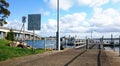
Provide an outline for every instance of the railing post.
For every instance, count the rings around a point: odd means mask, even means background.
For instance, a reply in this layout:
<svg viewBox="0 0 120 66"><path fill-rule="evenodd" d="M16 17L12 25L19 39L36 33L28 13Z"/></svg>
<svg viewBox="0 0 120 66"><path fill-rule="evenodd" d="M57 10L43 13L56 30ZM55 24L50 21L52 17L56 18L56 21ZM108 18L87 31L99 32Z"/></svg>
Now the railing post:
<svg viewBox="0 0 120 66"><path fill-rule="evenodd" d="M86 35L86 49L88 49L88 40Z"/></svg>
<svg viewBox="0 0 120 66"><path fill-rule="evenodd" d="M44 39L44 49L46 52L46 36Z"/></svg>
<svg viewBox="0 0 120 66"><path fill-rule="evenodd" d="M120 55L120 35L119 37L119 57Z"/></svg>

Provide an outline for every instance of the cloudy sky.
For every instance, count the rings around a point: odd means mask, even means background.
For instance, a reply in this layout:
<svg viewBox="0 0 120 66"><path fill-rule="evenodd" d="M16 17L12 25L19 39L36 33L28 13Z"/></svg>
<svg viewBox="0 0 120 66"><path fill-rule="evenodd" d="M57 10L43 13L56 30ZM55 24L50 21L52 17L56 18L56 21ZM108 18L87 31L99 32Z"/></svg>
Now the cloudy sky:
<svg viewBox="0 0 120 66"><path fill-rule="evenodd" d="M108 33L113 32L118 34L119 31L120 33L120 7L119 9L120 4L120 0L60 0L60 31L63 35L64 32L64 35L68 33L88 33L90 34L92 30L93 33L97 35L99 33ZM21 22L22 18L22 16L24 16L28 17L28 14L36 14L40 13L42 15L41 22L41 30L35 32L42 36L47 35L55 35L57 23L56 20L57 20L56 15L57 0L6 0L10 5L9 9L11 12L11 14L7 20L9 23L9 24L5 26L10 27L17 29L20 29L22 24ZM26 31L27 29L27 23L29 22L26 22Z"/></svg>

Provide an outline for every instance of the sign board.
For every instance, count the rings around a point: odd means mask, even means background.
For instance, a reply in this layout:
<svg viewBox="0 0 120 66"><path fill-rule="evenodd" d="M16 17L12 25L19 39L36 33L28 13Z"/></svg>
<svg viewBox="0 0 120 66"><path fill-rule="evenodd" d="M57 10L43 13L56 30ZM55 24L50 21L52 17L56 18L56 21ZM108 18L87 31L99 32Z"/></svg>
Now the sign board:
<svg viewBox="0 0 120 66"><path fill-rule="evenodd" d="M22 22L25 23L26 21L26 17L24 15L22 18Z"/></svg>
<svg viewBox="0 0 120 66"><path fill-rule="evenodd" d="M28 14L28 30L40 30L41 26L41 14Z"/></svg>

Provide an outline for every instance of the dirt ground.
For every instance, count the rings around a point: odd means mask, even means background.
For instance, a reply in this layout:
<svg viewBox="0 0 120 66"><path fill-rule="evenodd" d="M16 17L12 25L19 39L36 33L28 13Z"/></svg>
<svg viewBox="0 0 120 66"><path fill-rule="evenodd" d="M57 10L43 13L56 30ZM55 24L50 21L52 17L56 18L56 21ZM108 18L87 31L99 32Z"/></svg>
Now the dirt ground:
<svg viewBox="0 0 120 66"><path fill-rule="evenodd" d="M87 49L87 51L85 48L79 49L69 49L61 51L54 51L48 52L41 54L33 55L19 58L13 59L8 60L0 62L0 66L120 66L120 57L118 57L117 53L116 56L113 52L109 51L99 50L97 46L97 45L91 49Z"/></svg>
<svg viewBox="0 0 120 66"><path fill-rule="evenodd" d="M111 66L120 66L120 58L119 54L113 51L105 51L109 61Z"/></svg>

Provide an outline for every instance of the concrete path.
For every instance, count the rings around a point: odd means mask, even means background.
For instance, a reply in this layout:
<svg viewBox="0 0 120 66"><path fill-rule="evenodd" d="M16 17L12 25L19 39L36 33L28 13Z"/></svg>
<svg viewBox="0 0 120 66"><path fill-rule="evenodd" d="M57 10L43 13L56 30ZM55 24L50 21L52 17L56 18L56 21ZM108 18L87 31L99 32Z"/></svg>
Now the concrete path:
<svg viewBox="0 0 120 66"><path fill-rule="evenodd" d="M111 65L112 66L120 66L120 57L118 52L115 52L111 50L112 51L106 51L106 54Z"/></svg>
<svg viewBox="0 0 120 66"><path fill-rule="evenodd" d="M105 51L99 51L99 49L97 49L97 45L96 45L91 49L86 50L85 48L79 49L70 49L65 51L59 52L54 52L50 54L50 53L38 55L30 56L18 59L14 59L9 61L0 62L0 66L110 66L108 60L107 62L107 58L104 52ZM103 60L106 59L105 61ZM102 57L104 58L101 58ZM107 63L104 63L105 62Z"/></svg>

